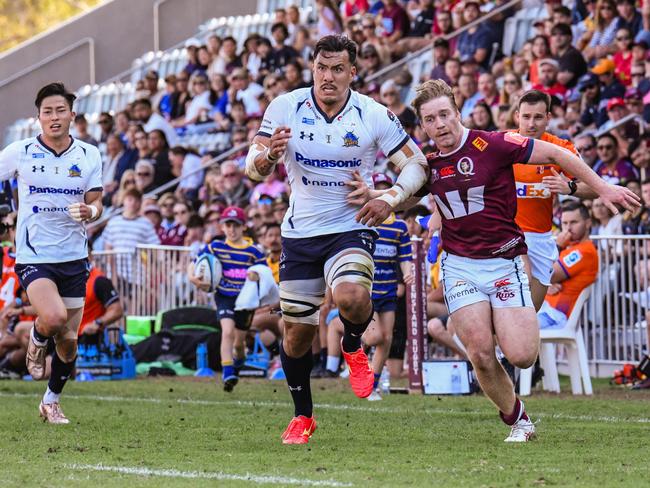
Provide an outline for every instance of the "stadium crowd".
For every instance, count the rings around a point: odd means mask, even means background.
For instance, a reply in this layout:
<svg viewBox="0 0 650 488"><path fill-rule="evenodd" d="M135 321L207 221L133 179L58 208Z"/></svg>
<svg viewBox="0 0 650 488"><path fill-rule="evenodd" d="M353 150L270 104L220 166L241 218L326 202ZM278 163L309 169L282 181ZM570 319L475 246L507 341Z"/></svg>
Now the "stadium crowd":
<svg viewBox="0 0 650 488"><path fill-rule="evenodd" d="M583 202L591 209L592 234L645 234L650 232L650 181L646 172L650 161L650 135L646 130L650 117L650 2L629 0L546 0L546 15L535 22L531 36L518 51L505 56L503 42L506 19L533 2L493 15L455 36L454 32L507 2L503 0L479 1L437 0L315 0L317 15L312 25L302 24L297 6L276 10L270 38L252 33L240 47L234 38L215 35L186 41L187 65L178 73L162 78L152 69L138 83L135 99L121 112L100 114L98 134L90 134L84 114L77 114L74 127L77 138L100 147L103 158L104 203L109 217L90 231L94 250L134 248L139 243L192 247L194 253L214 239L225 239L220 217L227 207L240 207L246 215L246 236L273 255L272 267L277 267L277 227L288 208L288 185L282 164L260 184L247 180L243 171L248 145L258 131L266 107L277 95L311 84L312 47L321 36L342 32L358 44L358 75L352 87L385 105L397 116L405 130L426 153L434 150L406 98L411 84L441 78L451 86L464 123L471 128L492 131L518 129L514 116L520 96L531 88L551 95L551 117L547 131L561 138L571 140L582 157L606 181L625 186L642 196L643 206L637 211L614 215L597 200ZM220 152L202 152L177 144L180 135L226 133L234 150L228 160L207 166ZM426 78L416 80L403 68L375 78L377 72L411 52L431 45L433 68ZM430 213L433 203L427 200L399 217L405 219L410 235L429 236L417 219ZM436 317L446 314L433 267L429 316ZM382 153L377 156L377 172L395 178L395 171ZM561 206L556 202L554 223L559 232ZM325 350L326 332L320 339ZM444 343L461 355L452 343Z"/></svg>

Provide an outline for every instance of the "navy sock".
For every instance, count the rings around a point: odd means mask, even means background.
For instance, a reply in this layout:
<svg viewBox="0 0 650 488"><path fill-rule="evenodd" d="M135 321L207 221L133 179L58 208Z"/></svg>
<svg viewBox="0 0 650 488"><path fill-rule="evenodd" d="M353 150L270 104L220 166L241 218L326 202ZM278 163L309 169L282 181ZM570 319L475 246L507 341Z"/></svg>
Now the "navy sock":
<svg viewBox="0 0 650 488"><path fill-rule="evenodd" d="M356 352L361 346L361 337L372 320L374 312L372 312L364 324L356 324L343 317L343 315L339 313L340 319L344 326L344 332L342 344L343 350L348 353Z"/></svg>
<svg viewBox="0 0 650 488"><path fill-rule="evenodd" d="M311 350L307 351L302 357L298 358L289 357L285 352L282 344L280 344L280 355L283 369L294 404L296 417L302 415L306 417L311 417L313 413L313 407L310 384L310 377L313 361Z"/></svg>
<svg viewBox="0 0 650 488"><path fill-rule="evenodd" d="M325 347L321 349L320 354L320 358L319 360L324 370L326 368L328 351L326 347Z"/></svg>
<svg viewBox="0 0 650 488"><path fill-rule="evenodd" d="M49 337L41 334L38 330L37 328L36 321L34 321L34 325L33 330L34 338L41 343L49 341Z"/></svg>
<svg viewBox="0 0 650 488"><path fill-rule="evenodd" d="M61 360L56 352L54 352L52 360L50 378L48 382L48 386L51 391L56 394L60 394L62 391L65 384L73 371L75 365L76 359L69 363L65 363Z"/></svg>

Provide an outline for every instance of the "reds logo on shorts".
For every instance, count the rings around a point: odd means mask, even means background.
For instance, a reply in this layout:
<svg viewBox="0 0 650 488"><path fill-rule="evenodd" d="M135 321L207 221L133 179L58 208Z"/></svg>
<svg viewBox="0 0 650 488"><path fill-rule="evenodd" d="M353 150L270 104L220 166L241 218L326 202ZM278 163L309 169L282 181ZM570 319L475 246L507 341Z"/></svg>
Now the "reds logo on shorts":
<svg viewBox="0 0 650 488"><path fill-rule="evenodd" d="M505 302L515 297L515 293L513 290L509 289L502 289L496 292L496 297L503 302Z"/></svg>

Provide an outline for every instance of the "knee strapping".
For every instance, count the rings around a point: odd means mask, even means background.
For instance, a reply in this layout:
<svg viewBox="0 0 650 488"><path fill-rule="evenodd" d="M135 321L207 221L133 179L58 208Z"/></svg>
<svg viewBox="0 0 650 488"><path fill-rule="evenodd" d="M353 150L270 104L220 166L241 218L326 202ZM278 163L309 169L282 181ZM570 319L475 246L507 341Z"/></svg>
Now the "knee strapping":
<svg viewBox="0 0 650 488"><path fill-rule="evenodd" d="M280 305L284 320L288 322L299 323L304 323L312 325L318 325L319 321L319 309L323 300L323 296L314 296L304 295L280 289Z"/></svg>
<svg viewBox="0 0 650 488"><path fill-rule="evenodd" d="M370 292L372 291L372 284L374 272L374 263L371 256L366 253L360 252L349 252L339 256L331 265L327 275L327 282L333 291L340 283L355 283L361 285Z"/></svg>

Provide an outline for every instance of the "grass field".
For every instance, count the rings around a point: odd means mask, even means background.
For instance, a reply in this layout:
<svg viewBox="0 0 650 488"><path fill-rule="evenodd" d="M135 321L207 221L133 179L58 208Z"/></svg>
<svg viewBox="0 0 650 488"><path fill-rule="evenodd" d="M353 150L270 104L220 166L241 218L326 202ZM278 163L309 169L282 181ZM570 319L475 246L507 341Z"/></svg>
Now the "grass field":
<svg viewBox="0 0 650 488"><path fill-rule="evenodd" d="M68 383L61 405L72 422L69 426L48 426L38 420L37 406L45 384L12 381L0 382L0 482L2 486L102 487L181 486L446 486L538 487L542 486L637 487L650 485L650 466L646 456L650 430L650 393L619 390L596 380L594 398L574 398L566 393L558 396L537 393L526 401L527 409L538 425L538 440L522 445L504 444L508 430L498 419L491 404L482 396L450 397L391 395L376 403L355 399L344 380L316 380L313 385L319 427L308 446L282 446L279 436L293 414L285 383L245 379L232 394L226 394L211 381L190 379L145 379L119 382Z"/></svg>

